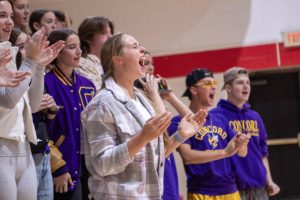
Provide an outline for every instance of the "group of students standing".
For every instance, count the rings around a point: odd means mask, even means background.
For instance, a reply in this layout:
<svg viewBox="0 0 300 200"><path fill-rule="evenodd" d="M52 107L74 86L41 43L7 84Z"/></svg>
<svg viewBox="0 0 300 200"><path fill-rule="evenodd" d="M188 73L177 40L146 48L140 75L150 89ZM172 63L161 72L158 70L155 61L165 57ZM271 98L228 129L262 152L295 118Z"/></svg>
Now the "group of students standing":
<svg viewBox="0 0 300 200"><path fill-rule="evenodd" d="M268 162L267 135L263 122L259 114L250 108L250 106L247 102L249 98L251 88L247 69L239 67L233 67L224 72L224 86L221 88L227 92L228 100L222 99L218 102L217 107L210 110L205 123L202 129L192 137L187 140L180 146L178 150L183 160L187 177L188 199L223 199L262 200L279 193L280 189L272 179ZM194 111L200 108L205 109L211 108L214 102L214 97L218 83L214 78L212 72L208 69L201 68L193 70L186 78L186 83L187 89L183 95L190 99L190 104L189 108ZM249 136L249 142L245 150L234 151L232 143L240 134ZM173 134L177 129L177 125L181 118L180 116L174 117L168 130L169 134ZM168 195L170 199L175 198L174 193L169 190ZM168 172L167 175L172 178L176 175ZM172 168L173 164L165 167ZM165 185L171 184L165 182Z"/></svg>
<svg viewBox="0 0 300 200"><path fill-rule="evenodd" d="M207 111L213 104L217 83L209 69L194 69L186 78L187 89L184 93L191 101L190 107L185 106L168 86L164 78L152 76L154 70L151 56L135 38L128 34L120 33L114 35L114 24L105 17L88 17L79 25L78 33L66 27L69 22L67 16L60 18L52 11L44 9L33 11L29 17L28 0L0 0L0 38L2 42L0 46L0 122L1 126L0 139L0 199L31 199L73 199L180 199L175 161L172 152L177 149L182 157L185 167L188 183L188 199L220 200L225 199L268 199L268 195L273 195L279 192L279 187L272 181L267 158L266 132L260 116L247 103L250 93L249 73L243 68L232 68L224 73L224 88L228 94L228 100L221 100L216 108L211 111ZM164 99L174 106L180 115L173 118L171 113L165 110ZM33 34L30 38L26 33L26 25L27 21ZM158 86L162 82L167 88L162 91Z"/></svg>

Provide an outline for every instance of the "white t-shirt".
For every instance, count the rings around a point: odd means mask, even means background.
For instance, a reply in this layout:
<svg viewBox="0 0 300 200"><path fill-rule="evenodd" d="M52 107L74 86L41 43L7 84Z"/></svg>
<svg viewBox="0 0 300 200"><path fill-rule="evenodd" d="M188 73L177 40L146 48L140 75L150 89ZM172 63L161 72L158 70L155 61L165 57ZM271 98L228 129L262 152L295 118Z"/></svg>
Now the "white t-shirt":
<svg viewBox="0 0 300 200"><path fill-rule="evenodd" d="M145 124L147 120L149 120L151 117L150 113L148 111L138 99L137 97L136 100L131 100L133 103L137 108L139 110L143 117L143 124ZM159 156L157 154L153 154L155 155L154 158L154 164L156 169L157 169L158 165ZM152 145L155 150L158 144L158 139L157 139L150 141L150 145Z"/></svg>

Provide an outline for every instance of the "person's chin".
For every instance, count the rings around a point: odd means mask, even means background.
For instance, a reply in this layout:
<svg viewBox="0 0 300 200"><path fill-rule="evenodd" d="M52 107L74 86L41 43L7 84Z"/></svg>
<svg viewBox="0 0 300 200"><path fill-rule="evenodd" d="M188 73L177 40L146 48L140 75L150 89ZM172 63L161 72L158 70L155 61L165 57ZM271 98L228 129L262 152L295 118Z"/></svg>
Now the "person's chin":
<svg viewBox="0 0 300 200"><path fill-rule="evenodd" d="M82 57L78 57L74 59L74 63L75 63L79 64L80 62L80 58Z"/></svg>
<svg viewBox="0 0 300 200"><path fill-rule="evenodd" d="M8 41L10 37L10 34L1 34L0 42L1 40L1 42L6 41Z"/></svg>
<svg viewBox="0 0 300 200"><path fill-rule="evenodd" d="M140 73L138 79L143 78L144 78L146 74L144 73Z"/></svg>
<svg viewBox="0 0 300 200"><path fill-rule="evenodd" d="M144 77L146 74L144 70L144 68L140 67L139 70L138 70L141 77Z"/></svg>
<svg viewBox="0 0 300 200"><path fill-rule="evenodd" d="M245 101L245 102L248 101L249 97L249 95L247 93L246 95L242 95L241 99Z"/></svg>
<svg viewBox="0 0 300 200"><path fill-rule="evenodd" d="M212 107L214 104L214 100L209 100L208 103L208 107Z"/></svg>
<svg viewBox="0 0 300 200"><path fill-rule="evenodd" d="M242 97L238 100L240 100L240 102L246 103L247 102L249 98L247 97Z"/></svg>

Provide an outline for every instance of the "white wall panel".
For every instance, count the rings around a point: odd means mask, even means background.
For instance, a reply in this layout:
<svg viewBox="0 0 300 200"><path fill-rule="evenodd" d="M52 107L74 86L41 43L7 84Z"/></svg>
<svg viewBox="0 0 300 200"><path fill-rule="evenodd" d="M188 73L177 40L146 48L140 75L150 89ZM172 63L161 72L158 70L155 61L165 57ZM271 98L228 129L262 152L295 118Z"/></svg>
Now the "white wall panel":
<svg viewBox="0 0 300 200"><path fill-rule="evenodd" d="M112 0L108 1L100 0L87 0L83 1L75 0L31 0L31 9L42 8L61 9L67 11L74 21L74 29L86 16L99 15L105 15L112 19L115 23L117 31L128 32L134 36L146 47L152 51L154 55L160 55L207 50L270 42L281 41L281 32L300 29L300 1L294 0L203 0L200 1L196 0L185 1L179 0L153 0L149 1L133 0L124 1Z"/></svg>

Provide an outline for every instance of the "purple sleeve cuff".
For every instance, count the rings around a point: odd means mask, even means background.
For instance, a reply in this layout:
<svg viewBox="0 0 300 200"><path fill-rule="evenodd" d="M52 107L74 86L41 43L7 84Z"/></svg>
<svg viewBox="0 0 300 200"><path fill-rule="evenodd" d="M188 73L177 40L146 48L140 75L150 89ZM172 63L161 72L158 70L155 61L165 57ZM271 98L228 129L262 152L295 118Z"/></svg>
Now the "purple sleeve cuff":
<svg viewBox="0 0 300 200"><path fill-rule="evenodd" d="M65 165L63 166L55 171L55 172L52 173L53 177L57 177L68 172L69 172L67 165Z"/></svg>
<svg viewBox="0 0 300 200"><path fill-rule="evenodd" d="M168 128L168 132L169 136L172 136L176 131L177 133L178 126L179 122L180 124L181 118L180 116L176 116L172 119L171 123Z"/></svg>

